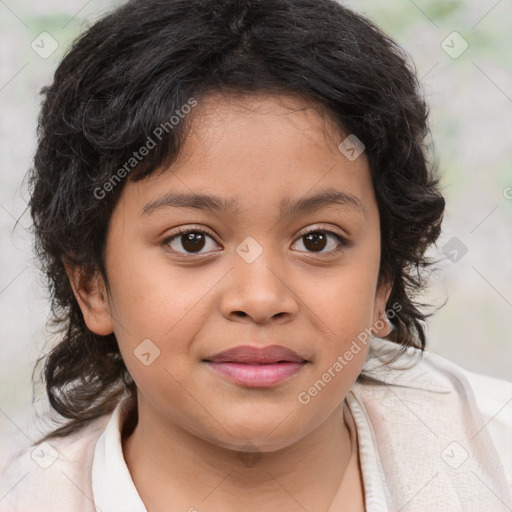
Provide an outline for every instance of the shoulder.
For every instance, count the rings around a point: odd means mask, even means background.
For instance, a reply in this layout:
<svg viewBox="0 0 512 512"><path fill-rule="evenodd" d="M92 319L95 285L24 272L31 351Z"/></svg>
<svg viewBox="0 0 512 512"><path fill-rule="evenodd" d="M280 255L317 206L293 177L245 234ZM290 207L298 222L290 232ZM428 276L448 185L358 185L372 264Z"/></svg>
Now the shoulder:
<svg viewBox="0 0 512 512"><path fill-rule="evenodd" d="M96 419L80 430L65 437L51 438L47 441L27 446L14 455L3 465L0 475L0 512L8 512L18 510L26 512L61 512L72 510L76 512L85 512L94 511L91 487L91 471L96 443L108 423L110 414Z"/></svg>
<svg viewBox="0 0 512 512"><path fill-rule="evenodd" d="M431 350L427 349L423 352L416 348L409 347L405 350L398 344L375 337L372 343L368 358L363 368L363 373L377 380L391 384L435 392L444 393L458 391L460 395L471 394L477 401L483 415L491 413L491 407L496 400L503 402L501 406L512 407L512 381L492 377L469 370ZM391 356L398 356L390 364L386 364ZM505 422L511 421L508 417Z"/></svg>
<svg viewBox="0 0 512 512"><path fill-rule="evenodd" d="M366 374L380 381L395 386L395 392L411 397L413 393L422 393L423 413L437 415L440 409L435 405L447 399L455 408L452 413L461 417L457 420L469 424L468 413L481 414L481 418L471 418L478 423L478 432L487 431L506 472L509 481L512 485L512 382L471 371L428 349L423 352L417 349L409 348L394 364L381 366L387 354L400 353L400 347L391 342L377 338L373 344L368 363L364 367Z"/></svg>
<svg viewBox="0 0 512 512"><path fill-rule="evenodd" d="M509 483L512 488L512 382L471 371L437 354L426 352L426 360L431 362L432 368L441 371L449 371L454 380L454 384L462 399L467 402L473 399L483 419L483 424L480 431L476 433L475 437L481 431L486 430L489 434L505 470Z"/></svg>
<svg viewBox="0 0 512 512"><path fill-rule="evenodd" d="M464 375L468 382L474 395L478 407L485 421L485 427L488 431L495 445L509 477L509 481L512 482L512 382L473 372L457 365L458 370Z"/></svg>
<svg viewBox="0 0 512 512"><path fill-rule="evenodd" d="M485 428L489 429L492 438L498 448L506 448L506 455L512 454L512 382L471 371L437 354L430 352L425 352L425 361L429 362L433 371L449 373L454 381L454 386L459 389L461 396L467 398L469 394L475 400L477 407L485 421ZM512 470L510 464L508 469Z"/></svg>

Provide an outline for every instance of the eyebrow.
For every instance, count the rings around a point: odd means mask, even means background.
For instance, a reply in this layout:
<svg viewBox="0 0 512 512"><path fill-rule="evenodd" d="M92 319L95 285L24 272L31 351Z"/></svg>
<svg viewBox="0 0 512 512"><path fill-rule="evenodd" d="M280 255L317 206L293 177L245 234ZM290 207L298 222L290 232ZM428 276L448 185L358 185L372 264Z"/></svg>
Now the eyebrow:
<svg viewBox="0 0 512 512"><path fill-rule="evenodd" d="M161 208L186 208L235 214L240 213L241 209L237 200L233 198L226 199L211 195L201 194L168 193L148 203L142 208L141 215L148 215ZM367 212L360 199L350 193L330 188L323 190L316 194L301 198L295 201L289 197L281 200L279 208L280 212L280 218L288 217L299 213L311 211L335 205L339 205L368 217Z"/></svg>

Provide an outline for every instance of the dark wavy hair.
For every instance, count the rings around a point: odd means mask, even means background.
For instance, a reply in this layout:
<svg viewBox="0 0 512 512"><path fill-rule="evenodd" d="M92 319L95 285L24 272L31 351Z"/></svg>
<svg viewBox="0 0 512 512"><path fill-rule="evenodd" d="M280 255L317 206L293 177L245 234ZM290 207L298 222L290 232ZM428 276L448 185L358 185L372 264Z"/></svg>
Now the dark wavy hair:
<svg viewBox="0 0 512 512"><path fill-rule="evenodd" d="M126 391L136 403L136 387L121 357L115 335L99 336L88 329L64 268L64 262L82 269L86 280L100 273L108 284L104 263L108 223L126 180L140 181L176 159L190 126L186 119L172 128L127 177L98 199L97 192L147 141L152 132L192 98L198 101L209 92L296 94L326 108L344 134L355 134L364 144L380 214L381 250L379 281L393 283L388 303L401 305L391 320L393 330L389 339L402 347L415 347L423 353L426 342L424 325L427 314L416 300L426 283L426 268L434 263L425 256L426 249L439 238L444 205L434 164L428 162L428 109L421 94L414 67L402 49L368 20L333 0L132 0L93 24L76 40L56 70L52 84L42 89L43 99L38 125L38 144L33 167L29 172L30 208L35 234L35 250L50 290L52 315L49 321L60 337L49 353L37 360L32 377L43 360L46 389L51 407L68 420L43 438L69 435L94 419L111 412Z"/></svg>

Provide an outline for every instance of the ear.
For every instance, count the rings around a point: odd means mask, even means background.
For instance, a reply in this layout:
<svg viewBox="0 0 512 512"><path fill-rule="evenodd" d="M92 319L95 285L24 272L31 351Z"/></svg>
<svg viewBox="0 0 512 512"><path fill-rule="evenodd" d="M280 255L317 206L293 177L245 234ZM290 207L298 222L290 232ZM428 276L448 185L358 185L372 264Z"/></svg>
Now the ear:
<svg viewBox="0 0 512 512"><path fill-rule="evenodd" d="M375 297L372 326L372 331L374 335L380 338L384 338L390 334L393 330L386 313L386 305L392 290L392 284L387 282L380 284Z"/></svg>
<svg viewBox="0 0 512 512"><path fill-rule="evenodd" d="M113 332L112 322L108 297L104 281L98 271L92 277L85 276L82 269L65 264L66 273L70 281L74 295L78 302L86 324L89 329L96 334L105 336Z"/></svg>

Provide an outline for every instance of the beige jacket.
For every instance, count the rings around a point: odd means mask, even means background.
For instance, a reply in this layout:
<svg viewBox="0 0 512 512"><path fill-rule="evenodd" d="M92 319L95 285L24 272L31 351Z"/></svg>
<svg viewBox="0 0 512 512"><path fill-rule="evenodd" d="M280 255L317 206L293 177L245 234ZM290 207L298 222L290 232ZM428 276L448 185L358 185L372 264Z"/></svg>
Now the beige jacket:
<svg viewBox="0 0 512 512"><path fill-rule="evenodd" d="M448 511L501 512L512 511L512 383L470 372L440 356L427 351L421 359L419 351L411 349L391 367L378 367L384 354L397 348L392 342L374 338L363 372L385 385L355 383L347 395L346 400L356 425L367 512L405 512ZM147 512L137 492L123 457L120 438L120 430L125 412L124 399L110 416L101 417L83 430L68 437L24 449L7 464L0 481L0 512ZM335 498L330 512L338 512ZM406 370L399 370L404 366L412 366Z"/></svg>

